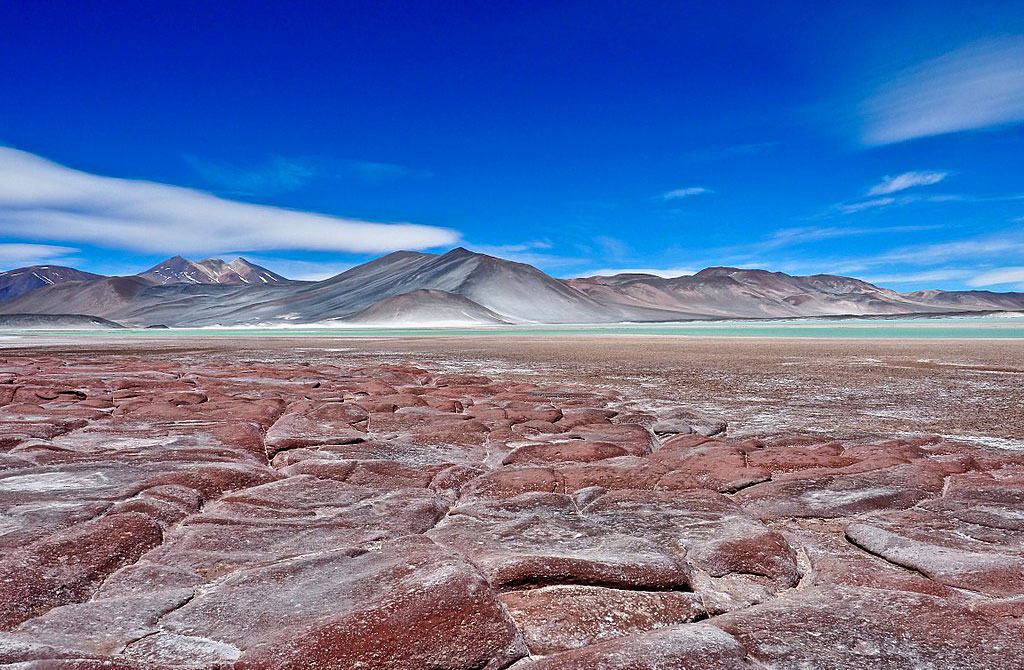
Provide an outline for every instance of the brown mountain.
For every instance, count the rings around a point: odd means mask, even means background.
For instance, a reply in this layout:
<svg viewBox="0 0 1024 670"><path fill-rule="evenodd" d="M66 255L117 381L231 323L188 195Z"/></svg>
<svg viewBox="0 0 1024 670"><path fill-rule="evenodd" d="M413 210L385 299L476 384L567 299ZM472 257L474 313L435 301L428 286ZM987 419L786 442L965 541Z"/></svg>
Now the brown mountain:
<svg viewBox="0 0 1024 670"><path fill-rule="evenodd" d="M765 318L840 315L874 315L940 312L952 310L935 299L903 294L856 279L831 275L794 276L779 272L712 266L693 275L667 279L647 274L624 274L568 280L571 286L599 301L719 317ZM957 309L992 309L965 301Z"/></svg>
<svg viewBox="0 0 1024 670"><path fill-rule="evenodd" d="M531 266L458 248L443 254L397 252L363 264L321 282L295 282L249 274L246 283L234 279L217 263L173 259L139 276L65 282L37 289L0 305L0 314L89 314L128 325L165 324L175 326L318 323L340 321L410 325L447 323L595 323L654 322L722 318L781 318L827 316L872 316L997 311L1024 311L1024 294L981 291L924 291L900 293L856 279L831 275L792 276L783 273L724 267L708 268L694 275L667 279L642 273L558 280Z"/></svg>
<svg viewBox="0 0 1024 670"><path fill-rule="evenodd" d="M288 282L286 278L240 257L230 262L217 258L209 258L197 261L188 260L180 256L174 256L137 275L158 284L208 284L245 285L274 284Z"/></svg>
<svg viewBox="0 0 1024 670"><path fill-rule="evenodd" d="M10 300L40 288L50 286L68 281L79 281L101 279L101 275L85 272L69 267L54 265L36 265L16 269L0 273L0 301Z"/></svg>

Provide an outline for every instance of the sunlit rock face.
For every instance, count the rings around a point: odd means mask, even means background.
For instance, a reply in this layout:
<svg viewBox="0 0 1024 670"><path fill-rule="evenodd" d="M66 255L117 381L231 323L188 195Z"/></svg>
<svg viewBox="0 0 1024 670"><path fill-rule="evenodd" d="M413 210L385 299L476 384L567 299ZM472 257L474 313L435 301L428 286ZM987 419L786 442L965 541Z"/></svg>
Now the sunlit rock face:
<svg viewBox="0 0 1024 670"><path fill-rule="evenodd" d="M292 355L251 357L243 352L138 354L110 352L5 356L0 368L0 663L29 668L230 668L252 670L293 668L486 669L825 668L1020 668L1024 661L1024 455L923 438L842 442L784 434L735 440L725 422L674 404L566 383L529 384L485 375L444 373L429 365L347 363L340 354L315 353L316 365Z"/></svg>

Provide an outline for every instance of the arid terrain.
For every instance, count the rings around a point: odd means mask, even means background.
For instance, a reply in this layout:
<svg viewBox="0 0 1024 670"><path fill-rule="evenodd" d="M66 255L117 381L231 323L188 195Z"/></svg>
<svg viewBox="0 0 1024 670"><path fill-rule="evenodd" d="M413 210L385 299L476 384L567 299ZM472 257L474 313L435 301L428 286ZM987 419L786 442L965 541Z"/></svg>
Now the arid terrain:
<svg viewBox="0 0 1024 670"><path fill-rule="evenodd" d="M20 668L74 670L355 668L404 670L778 668L1021 668L1024 657L1024 345L1014 341L729 339L656 337L196 338L93 337L73 341L35 337L0 341L0 663Z"/></svg>

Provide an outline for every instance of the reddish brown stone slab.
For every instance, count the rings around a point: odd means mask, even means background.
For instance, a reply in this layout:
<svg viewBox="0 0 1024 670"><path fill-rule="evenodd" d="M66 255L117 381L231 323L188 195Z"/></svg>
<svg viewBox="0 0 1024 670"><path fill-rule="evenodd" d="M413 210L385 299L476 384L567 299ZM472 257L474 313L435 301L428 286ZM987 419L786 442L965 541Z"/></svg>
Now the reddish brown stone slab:
<svg viewBox="0 0 1024 670"><path fill-rule="evenodd" d="M161 542L162 533L158 524L147 516L131 512L109 515L32 544L20 551L10 552L0 561L0 630L4 630L58 606L86 600L105 578L119 568L135 562L144 553Z"/></svg>
<svg viewBox="0 0 1024 670"><path fill-rule="evenodd" d="M747 650L751 658L768 667L815 667L860 669L933 667L940 668L984 668L994 670L1018 669L1024 656L1024 627L1019 620L983 617L961 604L922 594L875 589L838 587L815 587L741 611L714 618L711 622L734 636Z"/></svg>
<svg viewBox="0 0 1024 670"><path fill-rule="evenodd" d="M698 594L674 591L660 592L616 589L588 586L552 586L522 591L512 591L501 595L501 600L523 635L530 653L534 655L545 655L569 649L573 649L634 633L693 621L708 616Z"/></svg>
<svg viewBox="0 0 1024 670"><path fill-rule="evenodd" d="M532 493L505 500L479 502L457 507L427 534L439 543L465 553L496 588L506 590L554 584L576 584L655 589L681 589L688 587L689 579L680 554L671 548L649 540L640 534L627 534L580 513L574 500L568 496L550 493Z"/></svg>
<svg viewBox="0 0 1024 670"><path fill-rule="evenodd" d="M538 660L515 665L516 670L611 670L660 670L664 668L675 670L751 670L745 649L736 639L719 629L706 624L691 624L647 632L607 641L576 650L561 652Z"/></svg>

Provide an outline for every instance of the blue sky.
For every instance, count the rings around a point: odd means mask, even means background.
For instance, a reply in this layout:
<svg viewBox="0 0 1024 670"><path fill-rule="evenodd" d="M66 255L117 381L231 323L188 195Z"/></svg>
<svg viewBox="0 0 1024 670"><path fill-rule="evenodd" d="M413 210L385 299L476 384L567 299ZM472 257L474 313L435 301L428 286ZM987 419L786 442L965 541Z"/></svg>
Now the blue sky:
<svg viewBox="0 0 1024 670"><path fill-rule="evenodd" d="M47 261L105 273L134 273L168 256L244 255L290 277L324 277L396 248L438 251L459 245L530 263L562 278L624 269L683 275L709 265L739 265L791 272L851 274L903 290L931 287L1024 290L1024 2L704 3L638 2L301 3L299 10L282 3L47 3L7 0L0 13L0 269Z"/></svg>

